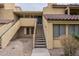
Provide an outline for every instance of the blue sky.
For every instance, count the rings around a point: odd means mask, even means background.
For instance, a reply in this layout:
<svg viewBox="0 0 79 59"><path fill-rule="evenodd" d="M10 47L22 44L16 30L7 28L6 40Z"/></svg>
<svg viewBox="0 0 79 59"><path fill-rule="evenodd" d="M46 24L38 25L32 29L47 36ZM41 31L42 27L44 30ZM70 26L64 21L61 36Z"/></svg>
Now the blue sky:
<svg viewBox="0 0 79 59"><path fill-rule="evenodd" d="M23 10L30 11L42 11L43 7L47 6L47 3L17 3L16 5L20 6ZM79 0L53 0L52 4L53 3L61 3L65 4L70 3L75 3L79 4ZM33 0L32 2L34 2ZM29 1L30 0L28 0L28 1Z"/></svg>
<svg viewBox="0 0 79 59"><path fill-rule="evenodd" d="M24 10L25 12L25 10L28 11L42 11L44 9L42 8L48 5L45 3L17 3L19 4L15 4L21 7L23 11Z"/></svg>

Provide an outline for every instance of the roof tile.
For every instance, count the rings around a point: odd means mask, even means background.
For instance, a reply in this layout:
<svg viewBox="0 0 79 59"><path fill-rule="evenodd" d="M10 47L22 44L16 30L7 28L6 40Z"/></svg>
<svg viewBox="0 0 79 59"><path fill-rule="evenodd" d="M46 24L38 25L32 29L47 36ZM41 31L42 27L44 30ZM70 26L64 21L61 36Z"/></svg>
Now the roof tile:
<svg viewBox="0 0 79 59"><path fill-rule="evenodd" d="M44 17L48 20L75 20L73 21L78 20L79 20L79 15L72 15L60 14L45 14Z"/></svg>

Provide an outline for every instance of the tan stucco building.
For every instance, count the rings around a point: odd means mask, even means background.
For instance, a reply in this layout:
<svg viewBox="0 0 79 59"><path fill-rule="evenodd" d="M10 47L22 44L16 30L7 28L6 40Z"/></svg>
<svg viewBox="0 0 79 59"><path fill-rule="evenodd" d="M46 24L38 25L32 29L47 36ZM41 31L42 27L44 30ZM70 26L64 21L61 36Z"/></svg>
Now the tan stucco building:
<svg viewBox="0 0 79 59"><path fill-rule="evenodd" d="M57 48L62 48L62 46L60 42L60 40L56 39L60 36L65 35L67 36L71 34L71 35L74 34L78 34L79 32L79 6L78 4L69 4L65 5L59 4L47 4L49 5L45 7L44 6L43 11L21 11L23 10L19 7L16 7L15 4L0 4L0 46L1 48L5 48L9 43L12 39L14 39L18 37L33 38L33 47L36 48L44 48L42 47L50 49Z"/></svg>

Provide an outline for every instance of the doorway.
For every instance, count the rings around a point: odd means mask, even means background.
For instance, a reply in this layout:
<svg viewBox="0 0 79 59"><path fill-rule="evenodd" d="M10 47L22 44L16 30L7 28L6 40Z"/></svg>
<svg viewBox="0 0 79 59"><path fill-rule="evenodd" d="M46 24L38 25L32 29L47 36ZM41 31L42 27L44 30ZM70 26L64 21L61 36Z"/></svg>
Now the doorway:
<svg viewBox="0 0 79 59"><path fill-rule="evenodd" d="M36 19L37 17L37 24L42 24L42 16L35 16Z"/></svg>

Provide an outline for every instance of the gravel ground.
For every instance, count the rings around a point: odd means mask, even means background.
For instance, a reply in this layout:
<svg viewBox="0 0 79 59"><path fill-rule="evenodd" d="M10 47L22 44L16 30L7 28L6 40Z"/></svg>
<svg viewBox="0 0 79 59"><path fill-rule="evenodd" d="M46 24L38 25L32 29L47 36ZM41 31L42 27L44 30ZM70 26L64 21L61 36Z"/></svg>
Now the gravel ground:
<svg viewBox="0 0 79 59"><path fill-rule="evenodd" d="M51 49L49 50L50 56L63 56L64 54L63 49L59 48L60 49L56 48L58 49ZM79 56L79 49L78 49L75 55L75 56Z"/></svg>
<svg viewBox="0 0 79 59"><path fill-rule="evenodd" d="M18 38L18 39L11 41L6 48L2 49L0 49L0 56L31 56L33 47L32 45L33 43L32 44L32 39L26 38ZM50 56L60 56L64 54L63 49L57 49L59 48L55 49L51 49L49 50ZM77 56L79 56L79 50L77 50L76 55Z"/></svg>
<svg viewBox="0 0 79 59"><path fill-rule="evenodd" d="M60 56L64 54L63 49L51 49L49 50L50 56Z"/></svg>
<svg viewBox="0 0 79 59"><path fill-rule="evenodd" d="M26 38L21 38L19 39L18 39L11 41L5 49L0 49L0 55L3 56L30 56L32 52L32 39Z"/></svg>

